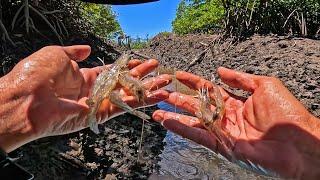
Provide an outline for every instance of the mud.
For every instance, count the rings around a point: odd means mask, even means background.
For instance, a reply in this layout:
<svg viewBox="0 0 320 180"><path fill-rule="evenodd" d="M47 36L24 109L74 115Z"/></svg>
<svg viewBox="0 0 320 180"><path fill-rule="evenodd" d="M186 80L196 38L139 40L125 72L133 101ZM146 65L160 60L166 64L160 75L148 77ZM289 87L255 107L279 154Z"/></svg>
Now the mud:
<svg viewBox="0 0 320 180"><path fill-rule="evenodd" d="M157 163L160 159L158 156L163 146L163 139L166 132L159 124L152 122L146 124L144 134L142 149L139 161L138 160L138 149L140 140L142 121L131 115L122 115L100 126L101 134L97 135L89 130L84 130L80 132L69 135L38 140L19 149L15 153L23 156L17 162L35 175L36 179L147 179L149 175L155 172L157 168Z"/></svg>

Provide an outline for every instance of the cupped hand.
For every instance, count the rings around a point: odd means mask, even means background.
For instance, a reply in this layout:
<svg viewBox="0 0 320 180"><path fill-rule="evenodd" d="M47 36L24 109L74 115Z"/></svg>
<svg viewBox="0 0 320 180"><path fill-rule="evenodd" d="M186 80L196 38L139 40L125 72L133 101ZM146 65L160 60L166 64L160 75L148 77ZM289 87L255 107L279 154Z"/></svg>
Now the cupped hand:
<svg viewBox="0 0 320 180"><path fill-rule="evenodd" d="M252 163L265 169L273 171L285 177L316 179L320 177L320 158L319 120L308 112L305 108L287 89L278 78L253 75L235 71L224 68L219 68L218 72L223 82L232 87L241 89L253 93L246 99L236 96L221 89L225 102L226 108L226 112L223 119L215 124L222 130L223 139L232 151L235 158L250 165ZM208 131L201 125L200 120L194 117L159 110L153 113L153 117L156 121L161 122L164 127L184 137L192 140L226 156L230 159L231 158L225 148L217 139L214 133ZM187 111L194 115L199 111L198 99L189 96L175 92L170 94L169 98L167 102ZM191 88L198 90L204 87L213 88L211 82L200 77L186 72L176 72L177 79Z"/></svg>
<svg viewBox="0 0 320 180"><path fill-rule="evenodd" d="M4 122L0 126L0 146L8 152L30 141L43 137L64 134L74 132L82 129L88 127L87 116L89 108L85 102L89 94L95 80L98 75L105 67L98 67L90 69L79 69L77 62L84 60L89 56L91 50L89 46L80 45L67 47L53 46L45 47L26 58L17 64L12 71L1 79L0 88L2 95L0 99L6 105L1 109L0 114L5 115L0 118ZM163 90L153 91L156 87L160 87L164 86L166 82L170 82L170 76L163 75L159 80L146 80L145 87L153 92L148 94L145 101L147 105L153 104L168 98L168 93ZM131 60L128 66L131 68L130 74L136 77L142 77L154 69L159 63L155 60L150 60L143 63L137 60ZM135 99L129 94L123 94L123 99L131 105L138 107L142 104L135 104ZM121 109L110 113L114 115L121 113ZM106 110L113 104L109 104L105 109Z"/></svg>

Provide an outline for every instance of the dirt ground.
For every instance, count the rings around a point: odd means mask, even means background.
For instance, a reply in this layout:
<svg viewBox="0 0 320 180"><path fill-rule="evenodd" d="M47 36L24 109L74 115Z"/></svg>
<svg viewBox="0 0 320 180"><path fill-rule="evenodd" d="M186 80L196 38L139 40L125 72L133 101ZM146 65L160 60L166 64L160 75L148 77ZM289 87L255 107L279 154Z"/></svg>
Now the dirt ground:
<svg viewBox="0 0 320 180"><path fill-rule="evenodd" d="M152 40L149 47L140 51L147 55L160 60L161 64L172 67L173 65L180 69L186 69L193 60L197 59L196 63L187 70L207 78L216 73L216 68L222 66L256 74L279 77L301 102L316 116L320 117L320 41L308 39L277 36L273 35L267 36L254 36L245 41L233 44L228 40L219 42L217 46L204 52L202 58L197 58L217 36L213 35L190 35L183 37L172 35L159 35ZM142 162L137 164L137 151L140 139L141 120L129 115L122 115L100 126L101 134L97 136L88 130L64 136L42 139L24 146L13 153L12 156L22 156L17 162L36 175L36 179L110 179L114 178L123 179L147 179L149 175L157 170L157 164L163 145L163 141L166 131L156 123L147 123L144 137ZM244 92L233 90L238 94ZM153 109L148 109L150 114Z"/></svg>
<svg viewBox="0 0 320 180"><path fill-rule="evenodd" d="M156 165L159 160L158 154L160 153L163 146L163 141L166 131L155 123L147 123L145 127L142 151L139 161L137 152L140 140L141 129L142 121L130 115L123 115L114 119L100 127L101 134L97 135L88 130L85 130L71 135L42 139L27 145L19 149L16 153L23 155L18 161L19 164L31 171L35 175L36 179L111 179L115 178L120 179L147 179L149 175L156 170Z"/></svg>

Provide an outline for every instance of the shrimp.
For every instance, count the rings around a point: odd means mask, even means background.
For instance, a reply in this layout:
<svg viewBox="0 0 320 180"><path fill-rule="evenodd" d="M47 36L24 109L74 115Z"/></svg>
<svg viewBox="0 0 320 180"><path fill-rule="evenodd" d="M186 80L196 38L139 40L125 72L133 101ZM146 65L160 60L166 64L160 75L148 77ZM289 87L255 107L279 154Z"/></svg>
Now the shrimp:
<svg viewBox="0 0 320 180"><path fill-rule="evenodd" d="M184 84L179 81L176 77L176 73L177 69L173 68L168 68L163 66L159 66L155 71L156 75L166 74L173 75L172 81L167 89L167 90L172 91L178 92L184 94L196 97L198 94L198 92L190 88Z"/></svg>
<svg viewBox="0 0 320 180"><path fill-rule="evenodd" d="M143 86L142 82L130 76L126 76L120 75L119 79L119 83L124 87L130 90L133 94L137 100L137 101L143 103L141 104L145 105L144 98L145 94L145 90L143 87ZM142 151L143 138L144 134L145 121L149 122L146 120L151 118L149 116L145 116L145 114L138 111L132 109L131 114L135 115L139 117L143 120L140 139L138 151L138 157L137 162L140 162L140 158ZM123 103L122 104L122 109L127 108L126 111L129 111L131 107ZM114 97L116 96L112 96L110 97Z"/></svg>
<svg viewBox="0 0 320 180"><path fill-rule="evenodd" d="M196 116L200 121L203 126L210 132L216 135L217 139L226 151L229 156L231 157L231 161L235 161L235 157L232 151L226 144L222 137L224 133L221 129L217 127L217 122L222 120L225 113L225 104L221 93L218 87L214 81L214 77L211 78L211 82L213 86L213 88L210 92L208 88L203 88L196 91L190 88L179 81L176 77L176 68L169 68L162 66L160 66L154 71L155 75L166 74L173 75L172 81L170 85L165 89L172 91L179 92L183 94L190 95L198 99L200 103L199 108L199 112L196 112ZM139 53L133 53L144 58L150 59L150 57L143 55ZM214 111L211 110L211 106L213 103L216 107ZM227 134L227 139L228 137L229 142L232 142L229 137L229 134Z"/></svg>
<svg viewBox="0 0 320 180"><path fill-rule="evenodd" d="M208 129L212 129L213 124L216 120L220 120L223 118L225 111L225 106L223 98L218 87L213 80L215 78L212 78L211 83L213 84L213 88L212 90L213 92L209 92L209 89L207 89L203 88L197 91L190 88L182 83L174 77L171 84L174 88L171 90L174 91L179 92L183 94L190 95L198 98L200 102L200 106L199 108L200 110L199 115L200 119L202 119L204 126ZM162 66L160 66L154 71L158 74L168 74L175 75L176 70L171 68L167 68ZM216 106L216 109L213 113L211 110L211 105L213 102ZM213 101L210 97L209 93L213 96Z"/></svg>
<svg viewBox="0 0 320 180"><path fill-rule="evenodd" d="M129 76L128 71L127 65L130 59L131 52L124 52L115 62L109 69L104 69L99 75L96 80L92 89L92 92L89 98L86 102L90 109L89 116L88 114L89 125L90 129L97 134L99 133L98 125L96 117L99 108L103 100L107 98L114 104L118 106L127 112L137 116L144 119L150 119L149 116L132 108L124 103L118 95L113 92L118 82L122 85L126 85L125 80L131 78L125 78ZM142 89L142 85L136 82L135 83L131 83L132 87L129 87L129 90L134 89L134 94L137 94L137 97L141 99L144 95L144 91L140 89ZM143 92L143 95L139 94Z"/></svg>
<svg viewBox="0 0 320 180"><path fill-rule="evenodd" d="M201 121L203 125L207 130L212 131L214 128L214 124L217 120L221 120L223 117L225 109L223 100L220 92L218 92L219 90L220 89L214 90L219 87L215 86L214 89L213 95L215 99L214 98L214 102L216 105L215 111L211 110L212 101L209 94L209 90L204 88L200 89L199 92L199 102L200 100L199 112L196 113L196 115Z"/></svg>
<svg viewBox="0 0 320 180"><path fill-rule="evenodd" d="M119 83L124 87L130 90L139 102L143 102L145 93L145 90L143 86L142 82L130 76L125 74L126 75L121 74L119 77Z"/></svg>
<svg viewBox="0 0 320 180"><path fill-rule="evenodd" d="M218 128L216 122L221 121L225 113L225 104L222 96L218 86L213 82L213 92L211 92L208 89L203 88L199 90L199 102L200 100L199 112L196 112L196 116L197 116L201 123L207 130L215 135L218 141L226 151L227 155L231 158L231 162L235 160L235 157L233 151L227 145L223 139L223 135L225 135L225 133L220 129L222 128ZM215 106L216 106L215 111L211 111L211 106L214 102ZM226 137L227 137L229 142L231 143L232 142L229 137L229 135L227 132ZM210 93L212 97L213 96L214 101L213 103L210 97Z"/></svg>
<svg viewBox="0 0 320 180"><path fill-rule="evenodd" d="M131 114L136 116L144 120L146 119L150 119L150 116L149 116L142 112L138 111L134 109L124 102L122 100L118 92L114 91L113 90L110 94L109 100L114 104L115 104L120 108Z"/></svg>

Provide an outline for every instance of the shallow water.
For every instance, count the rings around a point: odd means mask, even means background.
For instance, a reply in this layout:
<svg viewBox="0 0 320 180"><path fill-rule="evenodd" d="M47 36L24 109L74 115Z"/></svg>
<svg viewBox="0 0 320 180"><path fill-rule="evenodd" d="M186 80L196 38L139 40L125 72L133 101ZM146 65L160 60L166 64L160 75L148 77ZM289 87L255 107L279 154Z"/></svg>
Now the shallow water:
<svg viewBox="0 0 320 180"><path fill-rule="evenodd" d="M218 155L202 146L192 142L177 135L173 133L168 131L168 132L164 140L166 144L162 153L160 154L161 160L158 164L160 168L158 173L153 175L150 179L204 179L202 180L211 179L237 179L241 180L250 179L276 179L271 177L260 175L251 171L245 169L235 164L228 161L220 155ZM161 109L170 111L174 111L174 107L171 106L165 103L159 103L158 106Z"/></svg>

